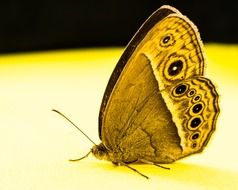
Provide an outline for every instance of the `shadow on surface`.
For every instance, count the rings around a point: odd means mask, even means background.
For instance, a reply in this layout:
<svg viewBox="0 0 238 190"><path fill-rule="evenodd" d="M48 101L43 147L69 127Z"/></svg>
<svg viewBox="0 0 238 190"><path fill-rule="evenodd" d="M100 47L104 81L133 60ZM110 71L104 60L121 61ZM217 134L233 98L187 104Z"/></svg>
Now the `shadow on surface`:
<svg viewBox="0 0 238 190"><path fill-rule="evenodd" d="M197 186L210 189L238 189L238 183L237 181L238 177L238 173L236 172L218 168L210 167L202 165L198 165L187 163L178 163L171 164L163 166L170 167L170 170L163 169L152 165L129 165L136 169L150 178L149 180L159 180L157 181L165 180L172 183L174 182L178 183L191 185L193 186ZM129 176L128 173L136 176L137 174L139 179L141 176L127 168L123 166L115 166L109 163L105 162L96 162L88 164L88 166L92 165L92 168L102 169L106 172L114 172L114 174L109 175L117 175L115 172L126 172L127 176Z"/></svg>

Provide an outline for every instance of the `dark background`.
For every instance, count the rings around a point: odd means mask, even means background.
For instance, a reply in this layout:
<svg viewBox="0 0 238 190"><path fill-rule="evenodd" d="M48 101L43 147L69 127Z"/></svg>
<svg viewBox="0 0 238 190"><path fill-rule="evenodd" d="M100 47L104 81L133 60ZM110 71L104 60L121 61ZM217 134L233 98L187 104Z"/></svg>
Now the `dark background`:
<svg viewBox="0 0 238 190"><path fill-rule="evenodd" d="M84 1L80 0L75 1L71 0L57 1L48 0L34 1L27 0L23 1L15 0L8 0L0 3L0 53L18 52L55 49L76 48L104 46L125 46L140 26L151 13L164 4L168 4L176 7L184 14L188 16L198 27L204 42L238 43L238 1L225 0L227 1L213 0L201 1L195 0L107 0L88 0Z"/></svg>

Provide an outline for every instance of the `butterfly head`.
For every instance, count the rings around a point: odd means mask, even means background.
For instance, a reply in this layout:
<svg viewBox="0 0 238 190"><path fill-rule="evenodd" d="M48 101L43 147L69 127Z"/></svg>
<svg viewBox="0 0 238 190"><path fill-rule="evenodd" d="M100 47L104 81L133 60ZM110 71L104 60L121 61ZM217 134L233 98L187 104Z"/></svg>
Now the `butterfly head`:
<svg viewBox="0 0 238 190"><path fill-rule="evenodd" d="M94 145L91 150L92 154L98 159L103 160L108 160L108 154L109 152L105 146L101 143L98 145Z"/></svg>

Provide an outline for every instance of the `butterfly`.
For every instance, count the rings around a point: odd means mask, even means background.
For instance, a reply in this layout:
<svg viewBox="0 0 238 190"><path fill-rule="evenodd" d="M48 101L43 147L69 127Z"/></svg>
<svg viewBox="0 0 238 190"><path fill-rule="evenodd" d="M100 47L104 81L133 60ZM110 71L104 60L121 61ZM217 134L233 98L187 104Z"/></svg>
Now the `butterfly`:
<svg viewBox="0 0 238 190"><path fill-rule="evenodd" d="M98 145L94 145L88 154L82 158L86 158L91 152L96 158L110 161L115 164L126 166L147 178L147 176L141 173L129 165L132 163L141 163L157 165L171 163L182 158L202 151L207 144L215 129L217 118L219 114L218 94L213 83L209 79L204 77L204 70L206 62L203 45L196 27L187 17L183 15L176 9L165 4L152 14L144 23L126 47L124 52L118 62L110 78L103 97L99 115L99 136L102 142Z"/></svg>

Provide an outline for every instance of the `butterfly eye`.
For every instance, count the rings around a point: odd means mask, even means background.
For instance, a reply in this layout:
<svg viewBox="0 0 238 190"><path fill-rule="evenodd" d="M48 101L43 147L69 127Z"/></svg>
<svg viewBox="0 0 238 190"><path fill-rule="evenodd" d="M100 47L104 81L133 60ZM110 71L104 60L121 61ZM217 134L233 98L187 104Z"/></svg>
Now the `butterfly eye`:
<svg viewBox="0 0 238 190"><path fill-rule="evenodd" d="M162 44L167 44L171 38L170 36L165 36L162 41L164 43Z"/></svg>
<svg viewBox="0 0 238 190"><path fill-rule="evenodd" d="M191 130L196 130L201 124L203 120L204 119L200 116L196 116L196 117L191 118L188 123L188 128Z"/></svg>
<svg viewBox="0 0 238 190"><path fill-rule="evenodd" d="M197 104L192 107L192 112L196 114L200 112L203 108L203 105L200 103Z"/></svg>
<svg viewBox="0 0 238 190"><path fill-rule="evenodd" d="M175 41L174 40L172 35L171 34L167 34L161 38L161 40L160 45L166 47L173 45Z"/></svg>
<svg viewBox="0 0 238 190"><path fill-rule="evenodd" d="M193 143L192 144L192 148L196 148L197 147L197 143L195 142Z"/></svg>
<svg viewBox="0 0 238 190"><path fill-rule="evenodd" d="M177 86L174 90L174 94L177 95L181 95L185 93L187 91L188 87L186 84L181 84Z"/></svg>
<svg viewBox="0 0 238 190"><path fill-rule="evenodd" d="M191 97L195 95L196 91L195 89L191 89L188 93L188 96Z"/></svg>
<svg viewBox="0 0 238 190"><path fill-rule="evenodd" d="M179 74L183 68L183 62L181 60L177 60L175 61L169 66L168 71L168 72L170 76L174 76Z"/></svg>
<svg viewBox="0 0 238 190"><path fill-rule="evenodd" d="M202 120L198 117L197 117L193 119L192 118L190 125L191 128L196 128L200 125L201 121Z"/></svg>
<svg viewBox="0 0 238 190"><path fill-rule="evenodd" d="M200 135L199 135L198 131L197 133L195 133L191 136L192 140L194 140L198 139Z"/></svg>
<svg viewBox="0 0 238 190"><path fill-rule="evenodd" d="M202 96L199 95L195 96L193 100L194 102L198 102L201 98L201 97Z"/></svg>

